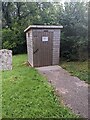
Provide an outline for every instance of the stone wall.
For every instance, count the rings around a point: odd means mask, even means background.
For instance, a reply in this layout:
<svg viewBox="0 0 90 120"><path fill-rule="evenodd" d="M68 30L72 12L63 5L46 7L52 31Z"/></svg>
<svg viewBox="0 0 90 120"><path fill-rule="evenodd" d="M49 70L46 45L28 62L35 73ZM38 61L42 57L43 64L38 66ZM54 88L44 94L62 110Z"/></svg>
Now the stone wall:
<svg viewBox="0 0 90 120"><path fill-rule="evenodd" d="M1 49L0 52L0 70L12 70L12 51L10 50L5 49Z"/></svg>
<svg viewBox="0 0 90 120"><path fill-rule="evenodd" d="M33 67L33 47L32 34L32 30L31 30L26 33L27 45L27 51L28 57L28 61Z"/></svg>
<svg viewBox="0 0 90 120"><path fill-rule="evenodd" d="M60 29L54 29L53 36L53 60L52 64L54 65L58 65L59 64L60 54L60 31L61 33Z"/></svg>

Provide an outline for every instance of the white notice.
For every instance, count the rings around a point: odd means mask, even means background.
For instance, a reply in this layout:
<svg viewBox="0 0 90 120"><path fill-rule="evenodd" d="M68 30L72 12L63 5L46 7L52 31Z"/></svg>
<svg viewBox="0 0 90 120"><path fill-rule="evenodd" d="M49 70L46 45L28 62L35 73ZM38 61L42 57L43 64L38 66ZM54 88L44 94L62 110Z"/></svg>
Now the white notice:
<svg viewBox="0 0 90 120"><path fill-rule="evenodd" d="M42 39L42 41L48 41L48 37L43 36Z"/></svg>

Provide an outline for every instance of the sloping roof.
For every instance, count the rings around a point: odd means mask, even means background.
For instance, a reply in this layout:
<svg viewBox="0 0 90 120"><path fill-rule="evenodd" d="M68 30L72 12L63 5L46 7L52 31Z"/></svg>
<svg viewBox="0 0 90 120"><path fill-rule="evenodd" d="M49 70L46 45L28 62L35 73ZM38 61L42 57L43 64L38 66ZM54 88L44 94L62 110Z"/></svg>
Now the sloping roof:
<svg viewBox="0 0 90 120"><path fill-rule="evenodd" d="M52 26L46 25L31 25L25 29L24 32L26 32L30 29L35 28L42 28L55 29L59 29L63 28L63 26L59 26L51 25Z"/></svg>

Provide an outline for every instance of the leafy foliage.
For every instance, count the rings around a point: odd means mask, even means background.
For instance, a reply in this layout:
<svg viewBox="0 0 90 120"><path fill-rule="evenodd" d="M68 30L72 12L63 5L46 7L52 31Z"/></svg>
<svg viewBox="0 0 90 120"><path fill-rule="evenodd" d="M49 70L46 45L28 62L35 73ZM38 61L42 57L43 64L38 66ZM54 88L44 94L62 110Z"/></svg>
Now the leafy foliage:
<svg viewBox="0 0 90 120"><path fill-rule="evenodd" d="M84 2L80 3L78 2L74 3L70 2L72 3L65 3L65 9L63 13L62 18L59 22L60 23L64 26L63 33L62 37L60 38L62 39L61 42L61 56L66 59L69 60L83 60L87 59L87 57L88 49L87 51L88 45L88 19L87 8L87 4L83 3Z"/></svg>
<svg viewBox="0 0 90 120"><path fill-rule="evenodd" d="M64 7L61 3L40 2L2 2L3 20L3 25L2 23L3 29L3 48L5 48L12 49L14 54L18 53L22 53L26 52L26 45L24 29L30 25L34 24L39 25L63 25L64 27L62 31L61 42L61 58L69 61L72 60L83 60L87 59L88 53L88 10L88 3L80 2L76 2L64 3Z"/></svg>

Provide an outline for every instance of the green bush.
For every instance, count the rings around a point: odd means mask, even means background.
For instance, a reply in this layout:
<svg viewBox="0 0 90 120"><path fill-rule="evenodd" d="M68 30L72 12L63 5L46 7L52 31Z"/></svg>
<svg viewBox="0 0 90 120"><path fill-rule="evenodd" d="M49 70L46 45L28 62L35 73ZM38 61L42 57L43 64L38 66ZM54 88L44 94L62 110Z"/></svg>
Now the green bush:
<svg viewBox="0 0 90 120"><path fill-rule="evenodd" d="M18 28L16 28L12 29L12 30L8 28L6 30L6 28L2 30L2 48L5 49L11 49L13 52L13 54L17 54L24 53L26 52L26 48L25 35L23 31L19 26Z"/></svg>
<svg viewBox="0 0 90 120"><path fill-rule="evenodd" d="M88 59L88 41L86 36L86 38L84 37L71 36L67 37L63 35L65 34L62 34L61 39L61 57L63 60L72 61L77 61L78 60L83 61L87 59Z"/></svg>

